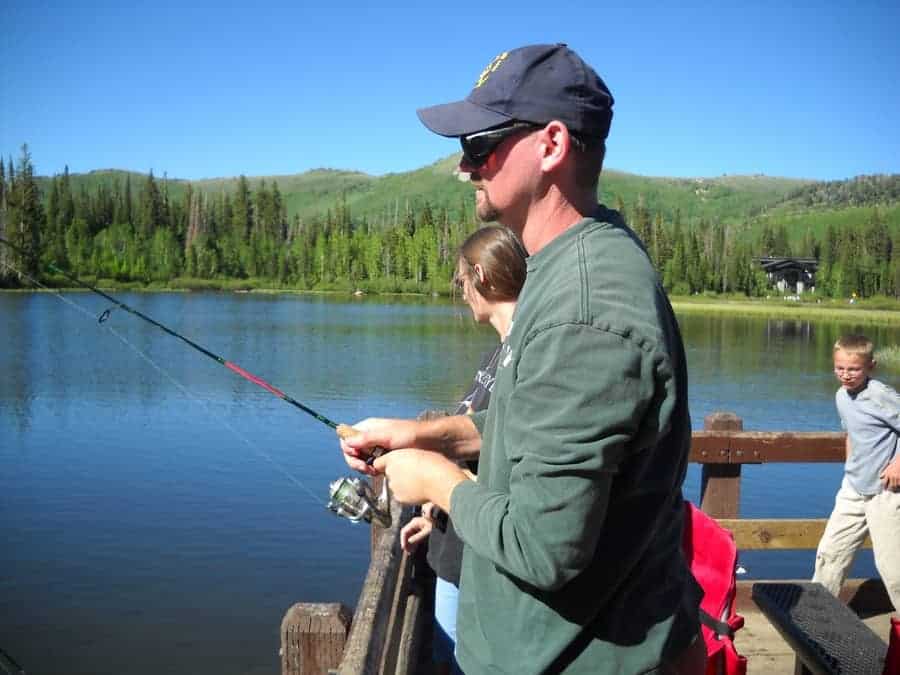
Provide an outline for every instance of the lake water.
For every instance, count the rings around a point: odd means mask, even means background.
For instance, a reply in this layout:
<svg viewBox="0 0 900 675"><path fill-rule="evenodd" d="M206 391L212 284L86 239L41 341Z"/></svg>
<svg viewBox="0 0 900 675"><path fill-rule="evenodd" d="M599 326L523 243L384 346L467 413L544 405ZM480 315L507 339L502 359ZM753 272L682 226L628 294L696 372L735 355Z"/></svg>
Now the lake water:
<svg viewBox="0 0 900 675"><path fill-rule="evenodd" d="M285 610L296 601L337 601L354 606L368 562L368 528L338 519L324 509L329 482L347 473L332 430L148 324L118 309L102 326L95 319L109 304L90 294L0 294L0 597L0 646L31 674L278 673L278 629ZM382 299L336 300L315 295L193 294L121 294L125 302L259 376L333 420L352 422L366 416L412 416L422 409L450 407L468 383L480 355L495 339L491 329L475 326L463 306L430 299L388 302ZM709 412L726 409L742 416L746 430L839 430L829 363L835 337L858 326L797 321L680 316L687 347L693 424L698 430ZM749 517L825 517L842 474L839 464L745 466L740 514ZM743 554L741 559L751 577L808 577L813 552ZM864 330L879 343L900 343L899 329L867 326ZM852 576L876 576L870 553L861 554ZM699 498L699 468L692 465L685 488L688 498ZM883 379L897 387L899 377L888 373Z"/></svg>

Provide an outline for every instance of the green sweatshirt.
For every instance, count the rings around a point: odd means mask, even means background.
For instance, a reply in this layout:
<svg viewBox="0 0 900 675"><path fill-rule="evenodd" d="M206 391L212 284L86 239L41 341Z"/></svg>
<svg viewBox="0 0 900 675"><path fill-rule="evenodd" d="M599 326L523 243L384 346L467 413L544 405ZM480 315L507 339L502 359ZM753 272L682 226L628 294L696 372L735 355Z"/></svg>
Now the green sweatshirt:
<svg viewBox="0 0 900 675"><path fill-rule="evenodd" d="M676 320L647 254L617 213L600 207L598 217L581 221L528 259L528 274L499 367L489 410L474 417L483 439L478 481L459 484L451 495L451 517L465 545L458 616L458 659L465 673L649 673L687 646L698 632L697 608L701 594L680 551L683 511L681 488L687 466L690 438L685 357Z"/></svg>

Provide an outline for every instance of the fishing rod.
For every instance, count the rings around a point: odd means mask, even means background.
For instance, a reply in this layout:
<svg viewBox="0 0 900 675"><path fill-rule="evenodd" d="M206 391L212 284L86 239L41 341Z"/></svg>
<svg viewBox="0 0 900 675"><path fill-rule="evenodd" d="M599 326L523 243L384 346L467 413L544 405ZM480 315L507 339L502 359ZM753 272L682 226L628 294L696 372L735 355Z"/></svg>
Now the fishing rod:
<svg viewBox="0 0 900 675"><path fill-rule="evenodd" d="M51 263L46 263L49 269L81 287L97 294L116 306L145 321L176 338L245 379L255 384L333 429L342 440L360 432L349 425L336 422L306 405L235 363L226 359L94 286L83 281ZM365 520L369 523L374 518L386 527L390 525L390 510L380 503L386 500L386 494L375 500L368 485L356 479L342 478L331 484L328 508L338 514L354 521ZM0 236L0 242L22 256L31 257L28 252ZM385 450L376 446L366 460L370 466ZM107 308L98 316L98 323L103 324L109 317L113 309ZM354 501L354 495L359 498Z"/></svg>

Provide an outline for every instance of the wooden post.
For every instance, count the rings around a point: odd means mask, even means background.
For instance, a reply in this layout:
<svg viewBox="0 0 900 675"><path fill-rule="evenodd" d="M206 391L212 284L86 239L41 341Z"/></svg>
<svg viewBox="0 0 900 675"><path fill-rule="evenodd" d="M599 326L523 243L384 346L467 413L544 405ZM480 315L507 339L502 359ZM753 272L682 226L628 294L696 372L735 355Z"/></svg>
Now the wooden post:
<svg viewBox="0 0 900 675"><path fill-rule="evenodd" d="M281 625L281 675L323 675L337 668L340 664L351 621L351 612L340 603L297 603L286 612Z"/></svg>
<svg viewBox="0 0 900 675"><path fill-rule="evenodd" d="M373 557L381 537L385 530L380 524L373 522L370 525L370 561ZM373 493L377 496L381 495L385 480L384 475L377 475L369 478Z"/></svg>
<svg viewBox="0 0 900 675"><path fill-rule="evenodd" d="M716 518L739 518L741 463L716 463L714 464L703 464L701 479L701 509L707 514ZM704 431L743 431L742 419L733 413L727 412L714 412L704 418ZM728 453L731 448L724 448Z"/></svg>

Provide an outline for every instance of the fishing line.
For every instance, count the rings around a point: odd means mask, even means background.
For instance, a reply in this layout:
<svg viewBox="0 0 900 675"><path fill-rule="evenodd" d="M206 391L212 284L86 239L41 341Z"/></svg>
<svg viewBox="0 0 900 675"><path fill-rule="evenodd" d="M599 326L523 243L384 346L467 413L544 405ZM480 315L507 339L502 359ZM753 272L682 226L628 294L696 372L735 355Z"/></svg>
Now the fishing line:
<svg viewBox="0 0 900 675"><path fill-rule="evenodd" d="M237 374L313 417L318 421L334 429L340 438L344 439L359 433L352 426L335 422L291 397L257 376L245 370L236 364L223 358L92 285L86 283L49 262L50 269L81 287L91 291L124 310L155 326L164 332L178 339ZM376 521L386 528L391 523L389 491L385 480L380 497L375 495L371 486L356 479L340 479L329 485L330 499L326 506L335 513L356 522L363 520L370 522ZM371 448L365 461L369 466L387 450L378 446ZM30 255L26 251L0 236L0 242L24 257ZM98 316L98 323L102 324L107 321L113 308L107 308ZM7 266L37 285L42 285L4 261ZM178 381L167 375L174 383ZM153 364L161 372L160 367Z"/></svg>
<svg viewBox="0 0 900 675"><path fill-rule="evenodd" d="M99 322L103 328L115 335L118 339L179 389L187 397L203 407L210 415L217 419L238 438L261 457L269 462L272 466L289 480L308 494L319 504L326 506L326 502L319 497L314 491L293 475L277 462L267 453L243 434L233 427L224 415L215 411L202 399L192 392L172 375L153 360L148 354L132 343L122 334L106 321L110 310L104 310ZM65 297L55 289L49 288L7 261L2 261L4 265L31 283L50 292L62 301L92 320L96 318L94 314L81 305Z"/></svg>

